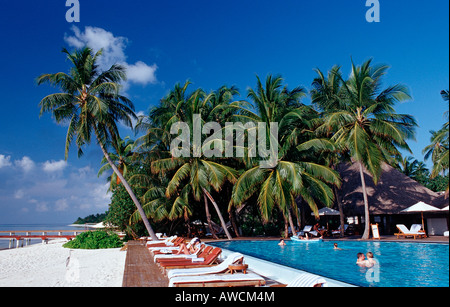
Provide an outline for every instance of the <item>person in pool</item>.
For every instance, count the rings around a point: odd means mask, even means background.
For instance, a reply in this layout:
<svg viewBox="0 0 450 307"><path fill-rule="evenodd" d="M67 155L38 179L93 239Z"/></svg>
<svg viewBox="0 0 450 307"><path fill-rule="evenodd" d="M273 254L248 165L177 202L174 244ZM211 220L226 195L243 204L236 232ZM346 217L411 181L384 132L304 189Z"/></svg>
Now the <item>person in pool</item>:
<svg viewBox="0 0 450 307"><path fill-rule="evenodd" d="M377 262L374 258L374 256L372 252L367 252L366 256L367 258L367 265L365 266L370 267L376 266Z"/></svg>
<svg viewBox="0 0 450 307"><path fill-rule="evenodd" d="M365 256L364 253L358 253L357 255L357 259L356 264L360 266L364 266L364 268L367 264L367 260L365 260Z"/></svg>
<svg viewBox="0 0 450 307"><path fill-rule="evenodd" d="M334 243L333 246L334 250L342 250L342 248L339 248L337 243Z"/></svg>
<svg viewBox="0 0 450 307"><path fill-rule="evenodd" d="M279 243L277 244L280 246L285 246L286 244L284 241L284 239L280 239Z"/></svg>

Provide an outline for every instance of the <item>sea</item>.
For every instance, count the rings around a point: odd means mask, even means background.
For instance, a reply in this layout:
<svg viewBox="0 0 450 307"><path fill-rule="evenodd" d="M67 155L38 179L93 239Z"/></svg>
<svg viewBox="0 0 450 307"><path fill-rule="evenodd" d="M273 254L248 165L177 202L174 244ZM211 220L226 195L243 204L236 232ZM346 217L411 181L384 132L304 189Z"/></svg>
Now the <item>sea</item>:
<svg viewBox="0 0 450 307"><path fill-rule="evenodd" d="M57 230L64 230L68 232L72 232L78 230L84 230L89 229L85 225L75 226L69 224L57 223L52 224L0 224L0 232L6 231L10 232L8 231L14 232L19 234L23 234L27 231L41 231L48 230L46 231ZM0 238L0 250L8 249L10 244L9 239ZM31 244L43 243L41 239L32 239L30 243ZM0 233L0 235L10 235L7 233ZM39 233L32 233L35 234L41 234Z"/></svg>

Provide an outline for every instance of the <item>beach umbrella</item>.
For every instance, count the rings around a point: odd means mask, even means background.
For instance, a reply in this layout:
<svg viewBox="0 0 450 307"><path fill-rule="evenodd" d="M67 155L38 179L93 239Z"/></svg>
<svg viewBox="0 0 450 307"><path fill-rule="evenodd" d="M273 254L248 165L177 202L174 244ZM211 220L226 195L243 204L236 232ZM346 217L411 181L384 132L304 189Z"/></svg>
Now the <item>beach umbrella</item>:
<svg viewBox="0 0 450 307"><path fill-rule="evenodd" d="M440 209L435 207L427 204L421 201L405 209L400 211L402 213L421 213L422 223L422 229L425 230L424 223L423 212L438 212L442 210Z"/></svg>
<svg viewBox="0 0 450 307"><path fill-rule="evenodd" d="M318 215L321 216L329 215L333 216L340 215L339 211L326 207L322 208L323 209L318 210ZM311 215L314 215L314 213L311 213Z"/></svg>

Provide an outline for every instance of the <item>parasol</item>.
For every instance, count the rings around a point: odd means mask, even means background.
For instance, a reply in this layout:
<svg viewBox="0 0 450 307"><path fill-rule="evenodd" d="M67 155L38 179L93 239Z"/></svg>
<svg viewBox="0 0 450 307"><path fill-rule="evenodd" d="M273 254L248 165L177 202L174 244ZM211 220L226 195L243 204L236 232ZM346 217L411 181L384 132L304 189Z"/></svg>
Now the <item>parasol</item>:
<svg viewBox="0 0 450 307"><path fill-rule="evenodd" d="M438 212L442 210L440 209L435 207L427 204L421 201L399 212L404 213L421 213L422 223L422 229L425 231L423 215L423 212Z"/></svg>

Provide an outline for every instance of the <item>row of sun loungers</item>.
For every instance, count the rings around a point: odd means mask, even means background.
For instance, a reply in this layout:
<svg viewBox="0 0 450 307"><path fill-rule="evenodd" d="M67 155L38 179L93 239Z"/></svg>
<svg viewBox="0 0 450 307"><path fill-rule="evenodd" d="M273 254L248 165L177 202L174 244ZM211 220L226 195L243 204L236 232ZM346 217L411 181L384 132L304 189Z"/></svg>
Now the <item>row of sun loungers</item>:
<svg viewBox="0 0 450 307"><path fill-rule="evenodd" d="M217 247L207 246L202 246L197 255L178 255L166 254L168 248L175 247L184 241L173 237L163 242L148 242L147 246L153 255L154 260L169 279L169 287L232 287L255 286L263 286L267 284L265 278L253 272L230 274L229 265L243 264L244 260L244 255L237 253L230 254L227 258L222 261L218 260L223 250ZM300 274L295 280L288 285L279 285L282 286L291 286L295 287L302 286L326 286L326 282L322 277L309 273Z"/></svg>
<svg viewBox="0 0 450 307"><path fill-rule="evenodd" d="M310 235L317 236L321 235L316 231L311 229L314 227L310 225L306 225L301 231L299 231L298 235L303 236L305 236L306 232L307 233ZM341 227L340 225L337 230L332 230L331 233L332 237L340 235L340 231ZM347 229L349 226L350 225L346 224L344 226L344 234L347 230Z"/></svg>

